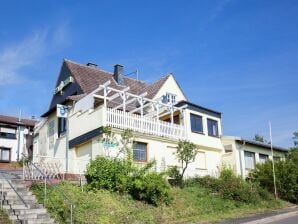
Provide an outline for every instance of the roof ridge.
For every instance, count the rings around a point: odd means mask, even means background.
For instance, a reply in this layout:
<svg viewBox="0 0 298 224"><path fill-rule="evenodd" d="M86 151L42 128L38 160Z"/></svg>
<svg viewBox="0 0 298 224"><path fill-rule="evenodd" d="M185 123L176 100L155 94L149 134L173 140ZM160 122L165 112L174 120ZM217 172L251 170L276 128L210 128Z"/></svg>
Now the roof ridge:
<svg viewBox="0 0 298 224"><path fill-rule="evenodd" d="M64 62L65 61L75 64L79 66L83 66L89 69L93 69L101 71L109 74L113 75L113 73L102 69L100 67L96 67L88 66L88 65L77 62L67 59L64 58Z"/></svg>
<svg viewBox="0 0 298 224"><path fill-rule="evenodd" d="M113 72L108 71L103 69L99 67L92 67L85 64L84 64L77 62L64 58L63 60L77 65L82 66L93 69L101 71L107 73L111 75L113 75ZM140 82L146 84L146 82L142 80L134 79L136 78L128 77L128 76L124 74L123 76L128 79L129 79Z"/></svg>
<svg viewBox="0 0 298 224"><path fill-rule="evenodd" d="M0 114L0 116L11 118L14 118L19 119L19 117L18 116L14 116L8 115ZM36 119L29 118L21 117L21 120L29 120L36 121Z"/></svg>
<svg viewBox="0 0 298 224"><path fill-rule="evenodd" d="M172 73L168 73L164 75L150 84L150 86L153 85L158 82L165 78L167 78L172 75Z"/></svg>

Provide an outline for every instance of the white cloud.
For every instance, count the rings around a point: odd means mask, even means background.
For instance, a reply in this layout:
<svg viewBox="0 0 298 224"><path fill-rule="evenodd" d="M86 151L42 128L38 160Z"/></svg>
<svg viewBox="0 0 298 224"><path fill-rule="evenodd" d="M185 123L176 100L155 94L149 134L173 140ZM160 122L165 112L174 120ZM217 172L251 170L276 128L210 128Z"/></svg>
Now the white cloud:
<svg viewBox="0 0 298 224"><path fill-rule="evenodd" d="M14 84L19 83L26 79L21 74L21 70L27 66L34 64L40 57L43 53L45 49L46 32L37 32L32 36L18 43L11 45L0 51L0 85Z"/></svg>
<svg viewBox="0 0 298 224"><path fill-rule="evenodd" d="M3 85L14 84L21 83L28 80L26 78L26 74L24 74L26 68L31 68L36 65L42 60L46 57L51 54L58 49L60 49L65 43L69 43L68 27L68 23L64 23L57 26L52 29L48 29L40 30L34 33L30 36L17 43L11 43L6 47L0 50L0 86Z"/></svg>

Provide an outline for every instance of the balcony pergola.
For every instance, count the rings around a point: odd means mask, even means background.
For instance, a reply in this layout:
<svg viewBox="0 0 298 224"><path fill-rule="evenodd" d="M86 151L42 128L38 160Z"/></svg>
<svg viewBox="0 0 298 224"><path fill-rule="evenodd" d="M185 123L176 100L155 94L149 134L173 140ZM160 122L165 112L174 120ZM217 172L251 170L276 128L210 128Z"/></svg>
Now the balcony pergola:
<svg viewBox="0 0 298 224"><path fill-rule="evenodd" d="M130 129L142 133L177 139L184 139L186 134L185 126L174 123L174 113L179 113L184 118L184 109L177 107L170 103L166 103L159 99L152 99L146 98L147 91L137 95L129 92L130 88L127 87L120 90L110 86L110 80L102 85L99 86L96 90L91 93L93 97L103 103L106 110L106 125L116 128L123 129ZM166 116L170 116L170 122L160 120L160 118Z"/></svg>

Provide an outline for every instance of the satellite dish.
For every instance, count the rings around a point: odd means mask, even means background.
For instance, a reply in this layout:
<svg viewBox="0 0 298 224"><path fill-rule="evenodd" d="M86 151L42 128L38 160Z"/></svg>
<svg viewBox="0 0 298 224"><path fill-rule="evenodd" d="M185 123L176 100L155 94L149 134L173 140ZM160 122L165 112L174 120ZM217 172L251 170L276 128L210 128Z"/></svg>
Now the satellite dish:
<svg viewBox="0 0 298 224"><path fill-rule="evenodd" d="M26 127L23 132L26 136L27 135L29 134L29 131Z"/></svg>

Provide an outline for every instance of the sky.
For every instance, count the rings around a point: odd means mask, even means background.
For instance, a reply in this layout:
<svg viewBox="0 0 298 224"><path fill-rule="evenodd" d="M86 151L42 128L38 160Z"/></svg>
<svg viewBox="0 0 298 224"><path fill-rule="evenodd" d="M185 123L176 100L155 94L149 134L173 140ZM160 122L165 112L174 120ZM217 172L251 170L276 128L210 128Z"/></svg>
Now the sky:
<svg viewBox="0 0 298 224"><path fill-rule="evenodd" d="M24 117L38 117L48 109L63 58L82 63L93 62L106 71L113 71L114 64L122 64L127 74L138 69L140 79L150 83L171 71L181 86L189 101L223 113L223 135L233 135L251 139L257 133L269 139L268 120L272 123L273 144L285 147L293 146L292 133L298 130L298 100L297 96L298 76L298 0L191 0L185 1L171 0L157 1L133 0L121 1L110 0L104 1L60 1L33 1L1 0L0 27L0 114L18 115L20 108Z"/></svg>

